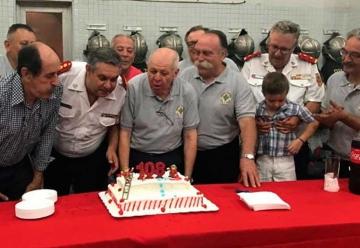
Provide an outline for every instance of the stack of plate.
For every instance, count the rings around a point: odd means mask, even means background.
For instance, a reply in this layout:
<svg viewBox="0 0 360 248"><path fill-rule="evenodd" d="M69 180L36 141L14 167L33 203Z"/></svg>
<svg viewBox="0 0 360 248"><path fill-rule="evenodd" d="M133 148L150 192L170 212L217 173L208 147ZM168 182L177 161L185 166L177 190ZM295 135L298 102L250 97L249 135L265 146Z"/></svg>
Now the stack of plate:
<svg viewBox="0 0 360 248"><path fill-rule="evenodd" d="M52 215L55 211L55 203L57 200L57 193L55 190L45 189L40 189L25 193L22 197L22 201L15 205L15 214L18 218L25 219L36 219L46 217Z"/></svg>

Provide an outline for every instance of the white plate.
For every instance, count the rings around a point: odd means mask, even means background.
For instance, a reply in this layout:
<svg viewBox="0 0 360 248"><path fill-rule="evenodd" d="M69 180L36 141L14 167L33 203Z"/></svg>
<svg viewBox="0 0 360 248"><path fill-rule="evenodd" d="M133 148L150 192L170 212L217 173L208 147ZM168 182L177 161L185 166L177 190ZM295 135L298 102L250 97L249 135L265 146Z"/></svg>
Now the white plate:
<svg viewBox="0 0 360 248"><path fill-rule="evenodd" d="M57 191L50 189L40 189L36 190L30 191L22 195L22 199L23 201L27 200L42 199L46 199L51 200L55 203L57 200Z"/></svg>
<svg viewBox="0 0 360 248"><path fill-rule="evenodd" d="M23 219L36 219L46 217L53 214L55 211L54 201L46 199L31 199L33 200L28 200L22 201L16 204L15 207L15 213L16 217Z"/></svg>
<svg viewBox="0 0 360 248"><path fill-rule="evenodd" d="M99 192L99 196L102 201L106 207L110 214L112 216L116 218L128 217L141 216L150 215L167 214L180 213L201 212L207 212L218 211L219 209L216 205L204 197L203 200L204 204L206 204L207 208L199 207L194 207L190 209L169 209L165 212L162 212L158 210L159 209L153 211L135 212L126 212L122 215L119 214L119 210L113 200L109 204L109 200L106 195L104 190L103 192Z"/></svg>

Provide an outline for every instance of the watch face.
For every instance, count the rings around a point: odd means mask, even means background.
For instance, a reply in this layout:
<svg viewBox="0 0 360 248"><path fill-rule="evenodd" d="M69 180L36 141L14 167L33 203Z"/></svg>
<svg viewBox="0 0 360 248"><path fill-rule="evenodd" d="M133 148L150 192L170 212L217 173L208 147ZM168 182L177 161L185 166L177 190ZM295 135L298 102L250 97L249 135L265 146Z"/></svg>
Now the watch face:
<svg viewBox="0 0 360 248"><path fill-rule="evenodd" d="M253 160L255 158L253 154L244 154L244 156L245 158Z"/></svg>

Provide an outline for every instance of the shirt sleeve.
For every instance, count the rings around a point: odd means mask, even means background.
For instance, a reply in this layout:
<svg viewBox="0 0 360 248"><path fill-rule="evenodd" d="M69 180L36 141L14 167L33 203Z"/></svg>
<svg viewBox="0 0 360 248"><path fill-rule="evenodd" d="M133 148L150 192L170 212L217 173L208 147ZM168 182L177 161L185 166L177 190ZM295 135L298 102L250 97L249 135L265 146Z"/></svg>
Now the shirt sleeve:
<svg viewBox="0 0 360 248"><path fill-rule="evenodd" d="M298 115L301 120L307 123L313 122L315 120L312 116L311 112L306 108L299 105L298 104L299 110L299 115Z"/></svg>
<svg viewBox="0 0 360 248"><path fill-rule="evenodd" d="M60 105L62 90L62 88L58 88L58 91L56 95L56 99L54 99L51 107L49 112L50 114L48 123L44 127L41 133L40 141L39 142L30 156L32 161L33 166L36 170L40 171L44 171L47 167L50 162L51 162L50 157L51 152L55 138L55 128L58 121L58 113Z"/></svg>
<svg viewBox="0 0 360 248"><path fill-rule="evenodd" d="M323 83L319 72L317 68L317 65L313 64L315 65L311 65L311 84L307 90L304 98L305 102L322 102L323 99L325 94L325 88Z"/></svg>
<svg viewBox="0 0 360 248"><path fill-rule="evenodd" d="M135 101L135 88L133 84L130 84L126 93L125 100L121 112L121 119L120 124L122 128L132 129L135 116L134 117Z"/></svg>
<svg viewBox="0 0 360 248"><path fill-rule="evenodd" d="M237 85L236 92L235 107L236 119L238 119L242 117L253 117L255 116L256 106L256 101L254 96L245 78L241 74L237 73L236 72L238 82Z"/></svg>
<svg viewBox="0 0 360 248"><path fill-rule="evenodd" d="M181 82L185 84L186 84L185 91L185 101L186 105L184 109L184 128L187 129L197 128L198 125L200 121L199 117L198 108L198 102L196 93L194 89L190 84L186 82Z"/></svg>

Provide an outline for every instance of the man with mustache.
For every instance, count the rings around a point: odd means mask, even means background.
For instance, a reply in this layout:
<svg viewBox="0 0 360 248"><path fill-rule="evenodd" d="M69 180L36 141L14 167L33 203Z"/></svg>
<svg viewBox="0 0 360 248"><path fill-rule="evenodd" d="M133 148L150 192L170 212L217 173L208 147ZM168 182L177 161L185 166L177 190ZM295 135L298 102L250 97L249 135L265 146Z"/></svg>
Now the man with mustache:
<svg viewBox="0 0 360 248"><path fill-rule="evenodd" d="M150 56L147 63L148 71L136 77L130 81L125 103L122 111L121 122L121 127L119 139L119 153L121 168L125 172L131 167L135 167L142 162L153 162L151 163L163 162L167 166L175 164L180 172L190 179L192 175L193 166L196 153L197 128L199 120L196 95L191 85L187 82L177 77L178 71L179 56L176 51L169 48L157 48Z"/></svg>
<svg viewBox="0 0 360 248"><path fill-rule="evenodd" d="M121 74L126 81L127 82L132 78L142 73L142 71L132 65L134 61L135 57L135 53L134 40L129 36L122 34L118 34L113 37L111 44L112 48L117 52L121 59Z"/></svg>
<svg viewBox="0 0 360 248"><path fill-rule="evenodd" d="M360 139L360 59L360 28L356 28L348 33L345 46L341 51L343 67L343 71L337 72L330 77L327 82L326 92L324 100L322 103L322 113L314 116L322 124L330 128L330 136L326 144L337 154L341 156L340 176L348 176L350 163L349 158L351 147L351 143L352 139Z"/></svg>
<svg viewBox="0 0 360 248"><path fill-rule="evenodd" d="M122 85L120 75L120 57L113 49L103 47L89 53L87 62L73 62L71 68L67 67L67 72L60 74L60 80L64 87L64 91L59 112L60 120L56 127L57 133L52 156L56 158L49 166L45 174L45 187L57 190L60 195L68 194L71 186L74 192L82 192L104 190L107 186L107 176L115 172L118 167L117 149L118 135L118 126L121 108L125 98L125 90Z"/></svg>
<svg viewBox="0 0 360 248"><path fill-rule="evenodd" d="M186 33L184 39L187 45L188 51L188 58L185 59L179 62L179 70L182 71L189 67L194 66L194 64L197 59L197 54L194 49L194 47L198 40L200 36L204 34L205 32L209 30L208 28L204 27L201 25L191 27ZM239 71L239 69L232 59L228 59L230 58L225 57L223 62L229 67L235 71Z"/></svg>
<svg viewBox="0 0 360 248"><path fill-rule="evenodd" d="M259 178L254 160L256 138L255 111L255 100L248 84L241 74L231 69L222 62L227 54L227 42L225 34L217 30L211 30L200 36L194 48L197 56L195 63L196 67L192 67L183 71L181 75L185 80L190 82L198 94L200 122L198 129L198 150L194 170L194 183L218 183L237 182L238 179L242 180L245 186L251 186L256 187L260 185ZM239 147L239 131L241 138L242 146L241 153Z"/></svg>
<svg viewBox="0 0 360 248"><path fill-rule="evenodd" d="M0 200L18 200L25 191L29 191L41 188L43 183L43 173L49 163L50 159L51 148L53 144L55 128L58 118L58 111L60 104L62 91L62 87L59 82L57 73L60 65L60 61L58 55L49 47L43 43L39 42L35 42L30 45L22 48L17 56L17 70L0 79L0 196Z"/></svg>
<svg viewBox="0 0 360 248"><path fill-rule="evenodd" d="M261 102L264 98L262 91L262 82L264 77L267 73L277 71L282 73L286 76L290 83L289 92L287 98L291 101L305 107L312 113L319 113L320 107L324 94L324 86L317 68L315 59L306 55L297 55L293 54L297 44L300 33L300 26L290 21L279 21L273 25L270 31L269 37L267 41L268 53L263 53L257 52L246 57L244 66L241 72L248 82L255 96L257 103ZM309 147L308 149L307 141L300 151L295 157L296 173L298 179L304 179L309 177L307 174L307 167L309 160ZM278 130L284 133L294 130L303 128L299 126L300 122L297 117L292 117L277 122L276 126ZM258 130L263 133L268 133L271 127L271 123L257 120Z"/></svg>

